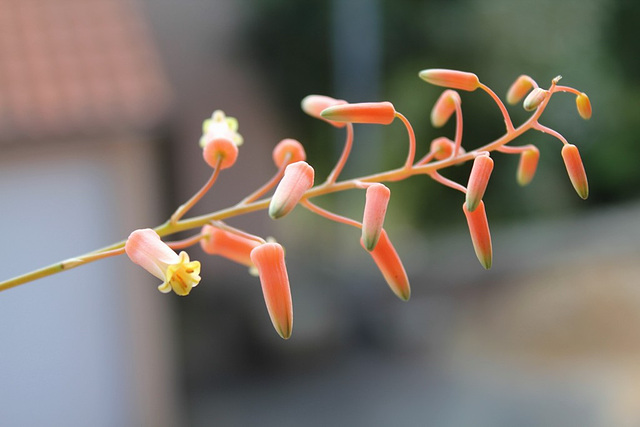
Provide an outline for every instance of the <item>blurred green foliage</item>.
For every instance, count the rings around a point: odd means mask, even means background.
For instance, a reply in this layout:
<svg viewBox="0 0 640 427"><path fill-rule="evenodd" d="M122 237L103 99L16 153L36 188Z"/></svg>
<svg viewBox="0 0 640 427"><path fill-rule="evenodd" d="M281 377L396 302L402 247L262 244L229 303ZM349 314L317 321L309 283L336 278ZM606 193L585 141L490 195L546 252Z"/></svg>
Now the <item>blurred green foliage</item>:
<svg viewBox="0 0 640 427"><path fill-rule="evenodd" d="M417 71L426 68L453 68L474 72L502 98L511 82L520 74L527 73L545 87L558 73L564 76L562 83L586 92L591 98L595 115L589 122L582 121L575 110L575 98L567 94L558 94L540 121L555 129L580 148L591 186L590 199L585 203L574 194L560 158L560 144L550 136L534 132L524 135L516 144L534 143L541 149L541 158L536 178L527 188L519 188L514 179L518 158L496 153L496 167L485 199L493 221L530 215L550 216L593 205L628 201L640 196L640 146L636 141L640 125L640 56L638 52L640 2L602 0L515 2L508 0L395 0L377 2L381 19L382 99L391 101L414 125L418 139L418 156L425 154L431 140L439 135L453 137L453 124L434 130L428 120L431 107L443 89L427 85L417 78ZM304 143L310 158L319 170L328 170L335 160L335 150L327 150L327 142L342 137L342 133L323 123L304 116L299 109L299 101L309 93L332 95L336 77L332 75L332 2L313 0L301 2L290 0L249 0L252 12L247 29L246 45L276 88L278 108L292 120L287 123ZM406 220L427 229L440 227L451 219L460 221L451 211L460 208L463 199L460 194L422 177L415 177L406 185L392 184L394 203L402 205ZM497 108L485 93L462 93L464 117L464 147L472 149L502 135L504 124ZM384 128L382 163L377 169L395 167L402 162L406 152L397 148L406 141L406 131L399 123ZM446 176L463 183L467 180L469 164L443 171ZM516 126L528 116L520 107L508 107Z"/></svg>

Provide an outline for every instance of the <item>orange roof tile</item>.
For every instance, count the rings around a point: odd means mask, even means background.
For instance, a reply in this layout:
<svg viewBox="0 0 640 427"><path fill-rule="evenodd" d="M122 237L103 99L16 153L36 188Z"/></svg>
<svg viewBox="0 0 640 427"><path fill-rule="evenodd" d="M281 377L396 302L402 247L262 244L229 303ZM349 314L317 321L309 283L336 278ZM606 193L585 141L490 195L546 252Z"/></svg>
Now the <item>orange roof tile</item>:
<svg viewBox="0 0 640 427"><path fill-rule="evenodd" d="M150 128L157 124L167 111L169 87L147 27L140 12L130 0L0 0L0 140L23 138L62 138L77 135L94 135L123 130Z"/></svg>

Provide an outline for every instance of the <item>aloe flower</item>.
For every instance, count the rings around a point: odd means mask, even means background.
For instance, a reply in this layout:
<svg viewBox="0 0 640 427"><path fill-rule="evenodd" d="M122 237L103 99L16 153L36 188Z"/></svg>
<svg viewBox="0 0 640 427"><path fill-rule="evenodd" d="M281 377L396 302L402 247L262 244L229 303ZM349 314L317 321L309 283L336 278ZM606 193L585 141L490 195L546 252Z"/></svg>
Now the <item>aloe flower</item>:
<svg viewBox="0 0 640 427"><path fill-rule="evenodd" d="M562 157L572 184L578 195L583 199L587 199L589 192L587 177L578 149L574 144L567 144L563 146L561 153Z"/></svg>
<svg viewBox="0 0 640 427"><path fill-rule="evenodd" d="M520 75L509 88L506 97L507 102L512 105L517 104L527 93L533 89L533 81L530 76L524 75Z"/></svg>
<svg viewBox="0 0 640 427"><path fill-rule="evenodd" d="M432 125L437 128L444 126L456 109L456 105L460 105L461 101L460 96L455 90L445 90L438 99L434 105L430 117Z"/></svg>
<svg viewBox="0 0 640 427"><path fill-rule="evenodd" d="M306 153L302 144L294 139L288 138L280 141L273 150L272 155L275 165L279 168L287 164L293 163L306 160Z"/></svg>
<svg viewBox="0 0 640 427"><path fill-rule="evenodd" d="M261 243L256 240L228 231L209 225L205 225L202 229L202 234L204 237L200 242L203 251L208 254L221 256L237 263L250 267L255 267L250 257L250 252Z"/></svg>
<svg viewBox="0 0 640 427"><path fill-rule="evenodd" d="M374 249L368 253L370 253L374 261L383 275L388 285L397 296L404 301L408 301L411 294L409 280L400 258L388 237L387 232L383 229L380 234L378 242ZM365 244L361 238L361 245L366 249Z"/></svg>
<svg viewBox="0 0 640 427"><path fill-rule="evenodd" d="M293 323L293 316L292 301L288 276L285 263L283 247L277 243L266 243L258 246L253 249L250 254L250 258L257 268L267 309L274 328L282 338L287 339L291 336Z"/></svg>
<svg viewBox="0 0 640 427"><path fill-rule="evenodd" d="M473 73L447 69L427 69L419 72L419 77L431 84L448 88L469 91L473 91L480 87L480 83L478 77Z"/></svg>
<svg viewBox="0 0 640 427"><path fill-rule="evenodd" d="M284 175L278 185L270 202L268 213L274 219L280 218L292 211L303 196L305 192L313 186L314 178L314 170L310 165L303 161L299 161L288 165L285 169Z"/></svg>
<svg viewBox="0 0 640 427"><path fill-rule="evenodd" d="M334 99L334 98L322 95L308 95L302 100L301 105L303 111L309 115L327 122L336 127L341 128L347 125L346 123L329 120L322 116L321 112L327 108L336 105L346 104L347 102L343 100Z"/></svg>
<svg viewBox="0 0 640 427"><path fill-rule="evenodd" d="M531 147L521 153L518 167L517 172L517 181L519 185L524 186L529 184L532 180L535 174L540 154L539 150L535 147Z"/></svg>
<svg viewBox="0 0 640 427"><path fill-rule="evenodd" d="M469 211L474 211L481 201L487 188L488 182L492 172L494 163L488 154L477 156L474 160L468 183L466 197L466 204Z"/></svg>
<svg viewBox="0 0 640 427"><path fill-rule="evenodd" d="M388 125L396 118L396 112L394 106L389 102L371 102L365 103L342 104L333 106L323 110L321 114L323 118L333 121L341 122L362 123Z"/></svg>
<svg viewBox="0 0 640 427"><path fill-rule="evenodd" d="M372 251L378 242L382 230L385 217L390 196L390 189L381 183L375 183L367 188L362 227L362 241L364 246L367 251Z"/></svg>
<svg viewBox="0 0 640 427"><path fill-rule="evenodd" d="M484 204L481 200L476 209L472 212L467 209L467 204L463 203L463 209L468 225L475 253L482 266L486 269L490 269L492 264L492 246L490 233Z"/></svg>
<svg viewBox="0 0 640 427"><path fill-rule="evenodd" d="M580 116L586 120L590 119L592 114L592 109L590 101L587 95L583 92L576 97L576 106Z"/></svg>
<svg viewBox="0 0 640 427"><path fill-rule="evenodd" d="M125 244L125 252L131 260L164 282L157 288L164 293L172 291L181 296L188 295L193 287L197 286L201 279L199 275L200 271L200 263L196 261L190 261L188 254L183 251L178 254L162 241L157 233L151 229L140 229L131 233Z"/></svg>
<svg viewBox="0 0 640 427"><path fill-rule="evenodd" d="M523 102L523 108L527 111L532 111L536 109L547 97L549 92L541 88L535 88L526 97Z"/></svg>

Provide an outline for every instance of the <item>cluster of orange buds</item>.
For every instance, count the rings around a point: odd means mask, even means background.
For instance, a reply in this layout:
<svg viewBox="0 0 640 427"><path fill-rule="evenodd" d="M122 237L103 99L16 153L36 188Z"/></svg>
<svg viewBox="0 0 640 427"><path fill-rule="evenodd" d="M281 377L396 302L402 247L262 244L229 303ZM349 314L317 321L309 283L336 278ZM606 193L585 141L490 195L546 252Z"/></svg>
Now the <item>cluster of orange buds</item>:
<svg viewBox="0 0 640 427"><path fill-rule="evenodd" d="M393 293L402 300L409 301L411 290L406 270L384 227L385 218L392 192L383 182L400 181L415 175L425 176L464 194L463 210L476 256L484 268L489 269L492 264L492 242L483 199L494 167L493 151L520 155L516 178L520 185L527 185L534 177L540 155L538 148L532 145L515 146L509 144L526 131L533 129L552 135L564 144L561 152L571 183L580 197L588 198L588 185L585 170L576 146L567 142L559 133L540 124L539 118L554 93L567 92L575 94L578 113L585 119L590 118L592 111L587 95L572 88L558 85L560 77L554 78L549 89L542 89L530 76L520 75L506 93L506 102L512 105L523 100L523 109L533 112L530 118L516 128L499 97L473 73L442 69L428 69L420 72L419 77L431 84L445 88L432 109L430 119L434 127L440 128L453 118L457 122L453 139L443 136L433 139L425 156L416 161L416 138L410 122L389 101L353 103L321 95L308 95L301 103L303 111L336 127L347 129L343 152L323 184L315 185L315 170L307 163L304 147L295 139L284 139L275 146L272 155L277 171L273 178L233 207L199 218L181 221L182 216L211 188L220 171L234 165L238 156L238 147L242 142L237 121L218 110L203 123L203 134L200 142L205 162L213 168L212 176L202 189L176 211L166 225L158 228L165 235L177 231L174 227L181 226L183 230L200 227L199 234L180 242L163 242L157 231L146 229L133 231L123 248L131 260L162 280L159 290L185 296L200 282L200 262L190 260L185 251L178 254L174 250L199 243L205 253L223 257L247 267L259 277L268 314L275 329L282 338L290 338L293 326L293 311L290 284L285 262L285 249L279 244L234 228L218 220L265 208L272 219L282 219L299 205L325 218L360 229L360 244L373 260ZM391 125L397 119L405 126L409 139L406 162L399 168L363 177L337 182L350 153L354 135L353 124ZM506 133L501 137L475 149L463 146L461 97L457 90L472 92L479 89L490 95L499 108L506 124ZM349 189L365 190L362 220L345 217L312 203L312 198ZM471 161L472 165L466 186L445 177L440 172L447 167ZM272 195L262 198L273 190Z"/></svg>

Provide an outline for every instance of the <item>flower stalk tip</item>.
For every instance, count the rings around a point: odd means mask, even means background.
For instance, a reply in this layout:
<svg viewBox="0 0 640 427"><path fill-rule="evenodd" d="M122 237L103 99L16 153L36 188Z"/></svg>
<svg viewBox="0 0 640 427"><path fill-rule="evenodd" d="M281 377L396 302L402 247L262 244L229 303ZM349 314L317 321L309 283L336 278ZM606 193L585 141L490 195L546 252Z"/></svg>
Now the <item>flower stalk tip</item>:
<svg viewBox="0 0 640 427"><path fill-rule="evenodd" d="M383 275L388 285L397 297L404 301L410 300L411 291L408 277L400 258L388 237L387 232L383 229L380 234L378 242L374 249L368 253L370 253L374 261ZM361 245L366 249L364 242L361 238Z"/></svg>
<svg viewBox="0 0 640 427"><path fill-rule="evenodd" d="M183 251L178 254L162 241L157 233L151 229L140 229L131 233L125 244L125 252L131 260L164 282L157 288L165 294L172 290L178 295L183 296L188 295L193 287L197 286L201 279L199 275L200 271L200 263L196 261L190 261L188 254Z"/></svg>
<svg viewBox="0 0 640 427"><path fill-rule="evenodd" d="M577 147L572 144L565 144L562 149L561 154L571 182L578 195L583 199L587 199L589 194L588 182L584 166Z"/></svg>
<svg viewBox="0 0 640 427"><path fill-rule="evenodd" d="M305 192L313 186L314 178L314 170L310 165L303 161L299 161L289 164L286 168L283 177L278 185L270 202L268 212L270 217L274 219L280 218L291 212L302 198Z"/></svg>
<svg viewBox="0 0 640 427"><path fill-rule="evenodd" d="M447 69L426 69L419 72L419 77L431 84L448 88L469 91L473 91L480 87L480 83L478 77L473 73Z"/></svg>
<svg viewBox="0 0 640 427"><path fill-rule="evenodd" d="M389 102L372 102L368 103L364 103L342 104L333 106L326 109L321 112L322 117L331 121L357 123L370 124L377 124L388 125L395 119L396 113L394 106Z"/></svg>
<svg viewBox="0 0 640 427"><path fill-rule="evenodd" d="M253 263L257 268L266 305L270 318L274 327L277 332L283 339L287 339L291 336L293 323L293 314L292 301L289 281L285 263L283 247L277 243L265 243L256 247L251 251L250 256Z"/></svg>
<svg viewBox="0 0 640 427"><path fill-rule="evenodd" d="M469 211L466 202L463 206L463 209L468 225L475 253L482 266L486 269L490 269L492 265L492 246L490 233L484 204L481 200L478 206L474 211Z"/></svg>
<svg viewBox="0 0 640 427"><path fill-rule="evenodd" d="M474 160L467 187L466 200L466 206L470 212L474 211L480 203L486 190L494 165L493 159L487 154L483 154L476 157Z"/></svg>
<svg viewBox="0 0 640 427"><path fill-rule="evenodd" d="M379 183L375 183L367 188L362 227L362 240L364 248L370 252L376 247L382 230L385 217L390 196L390 189L384 185Z"/></svg>

